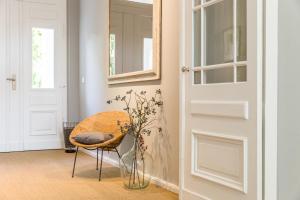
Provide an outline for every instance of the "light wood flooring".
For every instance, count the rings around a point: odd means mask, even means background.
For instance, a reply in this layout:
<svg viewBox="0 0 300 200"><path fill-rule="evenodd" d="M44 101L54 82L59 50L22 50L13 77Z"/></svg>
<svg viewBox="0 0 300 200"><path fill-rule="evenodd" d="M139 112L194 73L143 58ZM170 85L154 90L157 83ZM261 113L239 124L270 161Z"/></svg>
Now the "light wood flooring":
<svg viewBox="0 0 300 200"><path fill-rule="evenodd" d="M123 187L118 168L116 168L104 163L103 168L103 179L99 183L97 177L99 172L95 170L96 160L89 156L79 152L75 176L72 180L71 175L74 154L67 154L60 150L55 151L41 151L10 153L4 153L0 154L0 200L177 200L179 196L154 185L150 185L147 189L139 191L128 190Z"/></svg>

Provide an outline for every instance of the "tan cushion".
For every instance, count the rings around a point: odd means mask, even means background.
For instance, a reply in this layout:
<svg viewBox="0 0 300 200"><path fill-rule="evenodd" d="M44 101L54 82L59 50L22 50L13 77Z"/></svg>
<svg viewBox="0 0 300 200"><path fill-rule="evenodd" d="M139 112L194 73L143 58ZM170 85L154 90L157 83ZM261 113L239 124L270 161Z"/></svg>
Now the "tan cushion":
<svg viewBox="0 0 300 200"><path fill-rule="evenodd" d="M113 138L113 134L109 133L97 132L84 132L79 134L72 138L75 140L75 141L81 144L90 145L99 144L107 141Z"/></svg>

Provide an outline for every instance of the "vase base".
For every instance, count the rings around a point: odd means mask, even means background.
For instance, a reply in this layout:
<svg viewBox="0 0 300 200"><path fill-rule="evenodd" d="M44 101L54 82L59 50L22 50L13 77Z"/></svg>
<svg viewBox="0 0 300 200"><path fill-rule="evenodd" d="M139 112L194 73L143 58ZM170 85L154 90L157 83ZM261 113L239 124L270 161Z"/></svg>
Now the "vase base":
<svg viewBox="0 0 300 200"><path fill-rule="evenodd" d="M127 189L134 190L138 190L147 188L150 184L149 182L147 183L142 184L134 183L136 184L131 183L129 186L129 183L124 183L124 187Z"/></svg>

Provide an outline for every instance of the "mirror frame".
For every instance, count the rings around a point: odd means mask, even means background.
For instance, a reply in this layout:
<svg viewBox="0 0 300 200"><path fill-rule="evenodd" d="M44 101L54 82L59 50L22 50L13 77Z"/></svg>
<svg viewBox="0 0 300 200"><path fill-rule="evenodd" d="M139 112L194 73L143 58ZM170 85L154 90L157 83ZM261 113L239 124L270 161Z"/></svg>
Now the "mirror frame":
<svg viewBox="0 0 300 200"><path fill-rule="evenodd" d="M109 55L110 46L109 46L110 24L110 0L109 0L108 25L108 42L107 40L108 45L107 49L108 55L108 62L107 66L108 70L108 84L111 85L115 84L135 82L146 81L159 80L161 77L161 54L162 22L162 0L153 0L153 34L152 32L153 38L153 66L151 70L140 71L118 74L114 75L110 75L109 66L110 62Z"/></svg>

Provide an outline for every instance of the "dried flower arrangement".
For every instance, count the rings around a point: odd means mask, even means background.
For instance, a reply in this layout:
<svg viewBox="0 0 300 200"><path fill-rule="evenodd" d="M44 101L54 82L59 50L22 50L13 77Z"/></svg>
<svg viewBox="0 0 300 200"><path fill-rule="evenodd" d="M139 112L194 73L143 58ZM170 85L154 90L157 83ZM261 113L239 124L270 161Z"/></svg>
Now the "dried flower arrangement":
<svg viewBox="0 0 300 200"><path fill-rule="evenodd" d="M150 136L153 131L162 133L162 128L157 125L158 117L163 104L161 93L161 89L157 89L153 97L148 97L147 93L146 91L136 92L132 90L127 91L126 95L122 96L118 95L113 99L107 101L108 104L112 104L114 102L122 102L126 106L122 109L127 112L130 119L129 123L121 126L119 122L120 127L123 134L131 134L134 138L134 146L133 148L134 154L132 161L132 165L130 162L129 166L125 166L127 171L129 170L128 174L130 174L129 182L127 185L128 187L137 185L140 189L144 185L145 169L138 169L137 156L141 159L143 163L143 167L145 166L144 155L148 147L145 145L144 136ZM139 173L142 173L142 179L141 181ZM139 153L141 155L136 155Z"/></svg>

